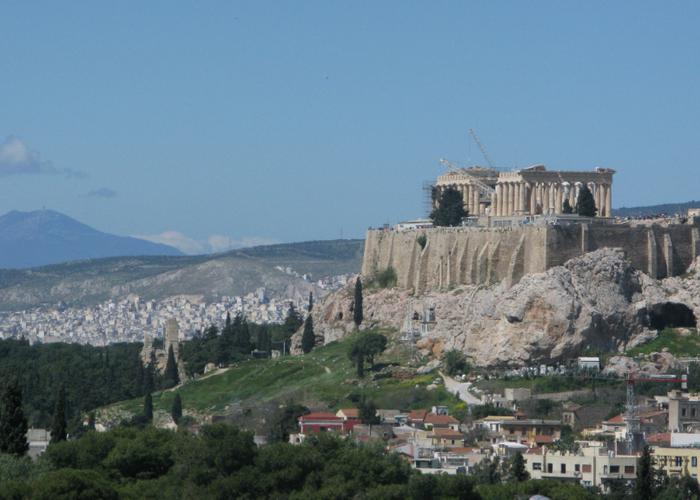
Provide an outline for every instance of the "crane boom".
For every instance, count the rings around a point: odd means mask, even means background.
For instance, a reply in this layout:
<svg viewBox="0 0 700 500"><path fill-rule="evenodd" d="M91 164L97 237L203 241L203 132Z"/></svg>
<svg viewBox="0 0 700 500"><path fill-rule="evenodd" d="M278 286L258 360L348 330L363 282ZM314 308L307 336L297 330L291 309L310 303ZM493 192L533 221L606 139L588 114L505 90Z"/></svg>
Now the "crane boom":
<svg viewBox="0 0 700 500"><path fill-rule="evenodd" d="M469 132L472 138L479 148L487 163L490 168L494 168L493 164L490 158L487 153L486 149L478 138L476 134L473 129L469 128Z"/></svg>
<svg viewBox="0 0 700 500"><path fill-rule="evenodd" d="M462 170L461 174L469 178L470 182L477 186L480 192L483 194L493 195L495 193L495 189L486 184L479 179L467 173L464 169L460 169ZM449 170L459 170L459 168L451 162L443 158L439 160L443 165L447 166Z"/></svg>

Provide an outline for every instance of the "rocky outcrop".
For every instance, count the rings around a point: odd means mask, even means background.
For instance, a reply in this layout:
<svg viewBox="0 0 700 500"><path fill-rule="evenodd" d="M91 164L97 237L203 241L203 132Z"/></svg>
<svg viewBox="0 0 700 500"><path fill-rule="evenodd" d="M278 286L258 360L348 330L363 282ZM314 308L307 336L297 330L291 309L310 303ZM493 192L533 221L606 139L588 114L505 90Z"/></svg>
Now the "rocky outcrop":
<svg viewBox="0 0 700 500"><path fill-rule="evenodd" d="M379 326L405 331L412 329L423 332L417 346L427 354L439 357L445 350L458 349L466 353L472 362L479 366L516 366L557 361L579 355L587 348L620 351L653 338L657 334L649 320L653 312L663 315L663 304L674 301L684 305L700 317L700 260L695 262L684 276L658 281L633 268L620 249L601 249L570 260L545 272L524 276L519 283L509 288L505 283L488 286L466 286L439 292L430 292L418 297L403 289L365 289L363 328ZM352 319L352 285L325 298L314 308L315 331L326 343L343 337L354 330Z"/></svg>

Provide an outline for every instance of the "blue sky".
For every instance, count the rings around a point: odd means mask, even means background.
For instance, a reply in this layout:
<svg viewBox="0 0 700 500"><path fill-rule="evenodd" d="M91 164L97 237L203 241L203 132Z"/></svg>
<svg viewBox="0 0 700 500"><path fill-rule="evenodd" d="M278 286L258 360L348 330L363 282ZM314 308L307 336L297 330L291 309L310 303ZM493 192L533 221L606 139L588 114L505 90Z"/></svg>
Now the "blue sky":
<svg viewBox="0 0 700 500"><path fill-rule="evenodd" d="M474 127L496 165L512 169L542 162L552 169L616 168L614 206L641 205L700 198L700 29L700 2L491 2L125 2L46 2L4 1L0 7L0 212L51 207L107 232L177 239L192 251L238 244L363 236L366 227L421 215L421 183L440 174L439 157L471 163L484 163L467 132Z"/></svg>

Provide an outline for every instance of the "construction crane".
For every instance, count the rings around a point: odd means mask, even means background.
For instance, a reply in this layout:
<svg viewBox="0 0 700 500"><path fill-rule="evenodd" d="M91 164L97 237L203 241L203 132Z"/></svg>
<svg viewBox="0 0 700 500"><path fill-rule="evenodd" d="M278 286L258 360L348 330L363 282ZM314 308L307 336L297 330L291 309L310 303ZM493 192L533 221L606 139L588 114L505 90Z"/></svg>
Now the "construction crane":
<svg viewBox="0 0 700 500"><path fill-rule="evenodd" d="M473 129L469 128L469 132L472 138L480 150L486 161L488 166L491 168L494 168L493 164L490 158L487 153L486 149L478 138L476 134Z"/></svg>
<svg viewBox="0 0 700 500"><path fill-rule="evenodd" d="M461 174L467 177L470 181L472 183L478 187L479 191L483 194L493 195L495 193L495 189L490 186L486 184L476 177L471 175L464 169L462 169L451 162L441 157L440 163L447 166L448 170L461 170Z"/></svg>

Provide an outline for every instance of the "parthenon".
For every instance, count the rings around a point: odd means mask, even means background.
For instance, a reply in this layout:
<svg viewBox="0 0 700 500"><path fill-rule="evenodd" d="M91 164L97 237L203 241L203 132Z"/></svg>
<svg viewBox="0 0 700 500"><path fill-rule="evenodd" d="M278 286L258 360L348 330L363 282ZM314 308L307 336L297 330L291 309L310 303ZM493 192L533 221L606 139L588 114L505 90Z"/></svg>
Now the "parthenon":
<svg viewBox="0 0 700 500"><path fill-rule="evenodd" d="M438 177L435 187L437 195L449 186L462 192L465 207L471 216L483 216L508 217L524 215L546 215L563 213L565 200L569 201L570 206L575 207L580 189L585 185L593 194L599 217L612 217L612 185L614 170L605 168L597 168L592 171L548 171L542 164L532 167L506 172L490 168L474 167L452 170Z"/></svg>

